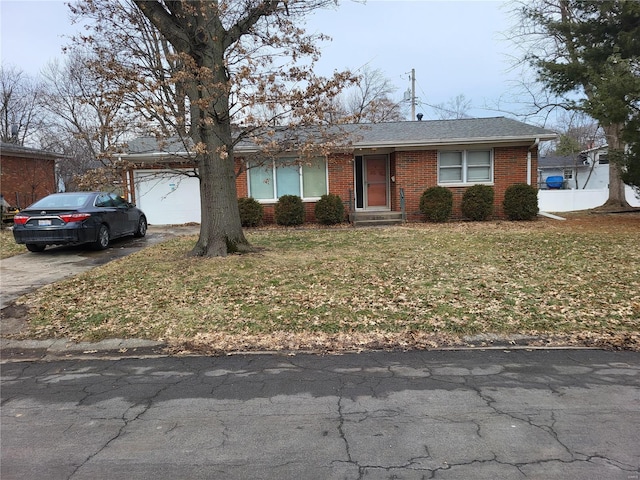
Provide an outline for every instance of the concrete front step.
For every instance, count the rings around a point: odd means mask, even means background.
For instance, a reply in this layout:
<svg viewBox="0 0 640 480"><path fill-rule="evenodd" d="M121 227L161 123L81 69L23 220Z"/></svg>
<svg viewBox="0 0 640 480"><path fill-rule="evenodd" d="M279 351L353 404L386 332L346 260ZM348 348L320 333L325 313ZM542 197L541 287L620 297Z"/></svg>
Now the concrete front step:
<svg viewBox="0 0 640 480"><path fill-rule="evenodd" d="M396 225L404 223L402 212L355 212L350 215L350 221L355 226L364 226L387 225Z"/></svg>

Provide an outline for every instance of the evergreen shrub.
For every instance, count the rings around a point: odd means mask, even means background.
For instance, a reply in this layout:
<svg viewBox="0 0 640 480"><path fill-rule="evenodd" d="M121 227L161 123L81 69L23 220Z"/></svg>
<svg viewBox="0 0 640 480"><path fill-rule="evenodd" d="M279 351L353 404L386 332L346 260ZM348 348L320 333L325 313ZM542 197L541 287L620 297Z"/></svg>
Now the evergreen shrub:
<svg viewBox="0 0 640 480"><path fill-rule="evenodd" d="M238 201L241 223L243 227L255 227L261 224L264 214L264 210L263 205L253 198L249 197L250 198L239 198Z"/></svg>
<svg viewBox="0 0 640 480"><path fill-rule="evenodd" d="M503 208L506 216L511 220L531 220L535 218L539 210L538 205L538 197L536 188L527 184L521 183L511 185L506 189L503 204Z"/></svg>
<svg viewBox="0 0 640 480"><path fill-rule="evenodd" d="M463 195L461 207L462 213L465 218L475 221L484 221L490 218L493 213L494 191L493 186L477 184L468 188Z"/></svg>
<svg viewBox="0 0 640 480"><path fill-rule="evenodd" d="M316 220L320 223L327 225L337 224L343 222L345 213L344 205L340 196L333 194L327 194L322 196L315 206L315 210L314 212Z"/></svg>
<svg viewBox="0 0 640 480"><path fill-rule="evenodd" d="M420 201L420 210L426 217L428 221L435 222L446 222L451 216L453 208L453 195L450 189L440 186L435 186L429 188L423 192Z"/></svg>
<svg viewBox="0 0 640 480"><path fill-rule="evenodd" d="M295 195L285 195L280 197L275 206L275 220L278 225L289 226L303 225L305 218L305 212L304 205L301 198Z"/></svg>

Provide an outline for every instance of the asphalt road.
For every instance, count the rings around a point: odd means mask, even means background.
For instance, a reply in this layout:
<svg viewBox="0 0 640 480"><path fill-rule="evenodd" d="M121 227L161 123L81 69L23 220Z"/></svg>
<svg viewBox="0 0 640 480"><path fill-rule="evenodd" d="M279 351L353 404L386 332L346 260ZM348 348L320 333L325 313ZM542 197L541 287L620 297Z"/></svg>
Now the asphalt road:
<svg viewBox="0 0 640 480"><path fill-rule="evenodd" d="M27 479L336 479L640 479L640 354L591 350L471 351L382 352L336 356L298 356L253 355L222 357L162 357L138 359L6 363L2 365L0 469L2 480Z"/></svg>

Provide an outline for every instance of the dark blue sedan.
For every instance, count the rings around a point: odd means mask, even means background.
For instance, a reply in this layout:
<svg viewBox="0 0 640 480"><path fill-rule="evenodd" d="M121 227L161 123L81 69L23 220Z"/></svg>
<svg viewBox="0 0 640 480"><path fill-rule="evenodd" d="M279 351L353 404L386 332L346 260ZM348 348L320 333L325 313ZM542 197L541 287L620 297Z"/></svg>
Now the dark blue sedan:
<svg viewBox="0 0 640 480"><path fill-rule="evenodd" d="M142 211L116 194L103 192L75 192L52 194L36 202L14 216L13 236L18 244L25 244L30 252L41 252L49 245L69 245L89 243L96 249L106 249L111 239L132 235L143 238L147 230L147 219Z"/></svg>

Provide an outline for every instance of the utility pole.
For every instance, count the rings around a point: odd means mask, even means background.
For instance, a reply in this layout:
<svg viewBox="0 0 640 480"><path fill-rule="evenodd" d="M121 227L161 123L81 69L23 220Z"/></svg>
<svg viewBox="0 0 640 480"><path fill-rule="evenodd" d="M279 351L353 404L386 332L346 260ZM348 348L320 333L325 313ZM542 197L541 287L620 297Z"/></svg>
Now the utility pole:
<svg viewBox="0 0 640 480"><path fill-rule="evenodd" d="M411 69L411 88L406 91L404 95L403 101L411 101L411 120L414 121L416 120L416 103L417 103L415 87L415 69Z"/></svg>
<svg viewBox="0 0 640 480"><path fill-rule="evenodd" d="M416 106L415 84L415 69L412 69L411 72L411 117L412 121L416 121L416 112L415 114Z"/></svg>

